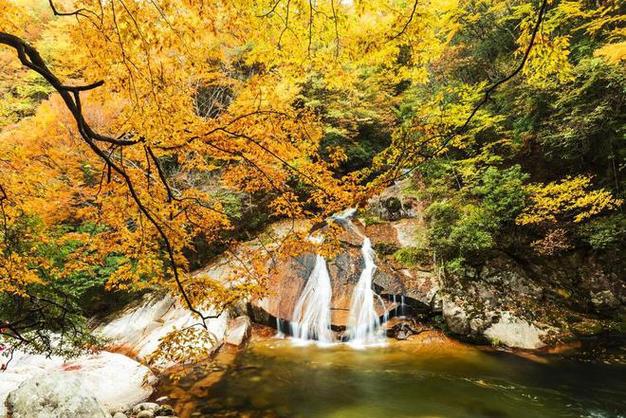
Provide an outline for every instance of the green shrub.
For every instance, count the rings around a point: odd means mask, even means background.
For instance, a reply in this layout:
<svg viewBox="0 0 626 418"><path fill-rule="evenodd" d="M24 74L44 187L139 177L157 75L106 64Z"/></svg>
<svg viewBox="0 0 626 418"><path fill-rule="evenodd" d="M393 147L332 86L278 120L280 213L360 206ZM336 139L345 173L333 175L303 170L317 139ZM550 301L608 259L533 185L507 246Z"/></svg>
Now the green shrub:
<svg viewBox="0 0 626 418"><path fill-rule="evenodd" d="M528 178L527 174L523 173L519 165L515 165L510 168L502 170L492 166L486 169L482 174L479 185L473 189L473 193L479 197L484 208L492 215L496 217L498 222L503 223L512 222L524 207L526 198L526 193L523 186L524 181Z"/></svg>
<svg viewBox="0 0 626 418"><path fill-rule="evenodd" d="M407 247L397 250L393 255L394 259L400 263L408 267L423 264L429 264L432 260L432 253L429 249L425 248L415 247Z"/></svg>
<svg viewBox="0 0 626 418"><path fill-rule="evenodd" d="M580 227L578 232L581 238L591 246L594 250L605 250L622 248L626 242L626 215L622 213L605 217L594 220L587 224Z"/></svg>
<svg viewBox="0 0 626 418"><path fill-rule="evenodd" d="M373 247L377 254L383 255L386 256L394 254L398 249L398 247L396 244L389 242L382 242L375 244Z"/></svg>

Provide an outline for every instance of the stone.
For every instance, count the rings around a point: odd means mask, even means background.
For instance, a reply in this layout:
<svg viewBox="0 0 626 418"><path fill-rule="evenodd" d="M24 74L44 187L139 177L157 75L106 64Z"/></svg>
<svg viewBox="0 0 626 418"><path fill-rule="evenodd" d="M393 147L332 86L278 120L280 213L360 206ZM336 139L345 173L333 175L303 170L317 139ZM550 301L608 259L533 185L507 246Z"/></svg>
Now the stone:
<svg viewBox="0 0 626 418"><path fill-rule="evenodd" d="M167 405L163 405L159 406L155 411L155 415L158 416L172 416L176 415L174 410L171 406Z"/></svg>
<svg viewBox="0 0 626 418"><path fill-rule="evenodd" d="M143 402L134 406L132 409L133 414L137 414L143 411L149 411L154 412L160 408L160 407L157 403L151 402Z"/></svg>
<svg viewBox="0 0 626 418"><path fill-rule="evenodd" d="M509 347L527 349L537 349L546 346L542 339L547 333L546 331L538 328L535 325L517 317L508 312L503 312L499 320L493 324L484 331L484 335L492 341L492 343L503 344Z"/></svg>
<svg viewBox="0 0 626 418"><path fill-rule="evenodd" d="M443 301L442 311L445 322L451 332L460 335L468 335L471 329L469 323L468 315L462 307L450 298L446 297Z"/></svg>
<svg viewBox="0 0 626 418"><path fill-rule="evenodd" d="M118 412L113 415L113 418L128 418L127 415L122 412Z"/></svg>
<svg viewBox="0 0 626 418"><path fill-rule="evenodd" d="M82 385L93 392L102 405L110 411L128 411L132 406L149 398L153 392L153 387L158 380L149 369L136 361L120 354L105 352L101 352L95 355L82 357L67 363L63 366L67 373L74 373L80 377Z"/></svg>
<svg viewBox="0 0 626 418"><path fill-rule="evenodd" d="M10 392L6 400L7 414L13 418L110 418L110 415L78 377L61 372L57 372L36 376L25 381L15 390Z"/></svg>
<svg viewBox="0 0 626 418"><path fill-rule="evenodd" d="M175 330L183 329L198 323L198 318L190 311L179 303L173 295L156 295L152 294L145 296L140 304L128 308L111 321L97 328L96 333L111 341L113 345L126 348L133 352L139 360L144 360L156 351L163 337ZM221 343L227 328L229 316L227 312L223 312L218 317L207 319L208 332L215 337L216 347ZM151 363L152 367L161 370L176 365L172 362L161 361ZM202 311L207 315L215 314L214 310L210 309Z"/></svg>
<svg viewBox="0 0 626 418"><path fill-rule="evenodd" d="M251 335L251 326L252 326L250 318L247 316L240 316L229 322L229 328L226 334L225 341L228 344L236 346L240 346L247 342Z"/></svg>
<svg viewBox="0 0 626 418"><path fill-rule="evenodd" d="M39 354L28 354L16 351L12 360L7 369L0 376L0 417L4 417L4 400L8 393L16 389L20 384L28 379L41 375L60 373L68 378L72 377L78 379L82 387L94 395L102 406L110 412L125 411L129 409L134 405L149 398L153 391L153 386L158 381L148 368L121 354L105 352L81 356L68 361L56 356L47 357Z"/></svg>
<svg viewBox="0 0 626 418"><path fill-rule="evenodd" d="M137 413L135 417L138 418L154 418L154 412L151 410L143 410L138 413Z"/></svg>
<svg viewBox="0 0 626 418"><path fill-rule="evenodd" d="M614 310L620 306L620 302L610 290L605 290L594 293L591 293L591 301L596 311L601 313L605 313Z"/></svg>

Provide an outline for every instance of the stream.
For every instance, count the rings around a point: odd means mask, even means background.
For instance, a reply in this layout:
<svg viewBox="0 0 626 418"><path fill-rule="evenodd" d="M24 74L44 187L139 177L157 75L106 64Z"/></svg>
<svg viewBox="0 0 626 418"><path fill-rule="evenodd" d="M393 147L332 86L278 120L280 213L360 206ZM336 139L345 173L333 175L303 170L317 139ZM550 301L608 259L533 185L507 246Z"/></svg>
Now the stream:
<svg viewBox="0 0 626 418"><path fill-rule="evenodd" d="M193 417L334 417L341 418L414 417L435 418L469 417L483 418L562 417L626 417L626 363L607 364L602 361L578 361L556 356L527 358L495 350L474 348L436 335L423 338L416 342L391 342L385 346L356 350L345 344L337 344L331 347L297 346L289 339L271 339L253 342L239 355L214 384L198 387L198 375L163 386L163 392L176 400L180 393L187 393L186 400L179 399L178 410L194 410Z"/></svg>

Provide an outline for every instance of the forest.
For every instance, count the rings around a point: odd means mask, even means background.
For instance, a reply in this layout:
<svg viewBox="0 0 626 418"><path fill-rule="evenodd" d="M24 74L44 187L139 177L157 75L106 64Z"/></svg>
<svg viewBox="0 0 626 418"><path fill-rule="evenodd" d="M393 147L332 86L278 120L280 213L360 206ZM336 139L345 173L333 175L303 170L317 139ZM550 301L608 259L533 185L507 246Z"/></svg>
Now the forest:
<svg viewBox="0 0 626 418"><path fill-rule="evenodd" d="M534 416L619 417L626 413L626 137L626 2L611 0L0 0L0 405L0 417L152 417L161 415L235 417L379 417L392 407L400 417L515 417ZM143 392L122 403L123 389L103 401L95 387L96 406L62 406L79 395L64 392L65 400L37 406L33 367L58 373L54 386L73 369L113 370L106 354L134 362L115 378L131 383L130 369L143 372ZM498 370L515 370L504 384L529 391L506 399L486 377ZM358 390L344 398L332 394L357 382L381 394L362 402ZM422 387L406 370L433 373ZM431 391L438 392L437 401L421 402ZM291 401L281 399L279 391L294 391ZM261 380L296 383L256 386ZM398 366L394 380L382 370ZM159 381L145 389L148 374ZM88 379L107 381L94 370ZM466 403L450 401L456 392ZM484 387L465 383L475 377Z"/></svg>

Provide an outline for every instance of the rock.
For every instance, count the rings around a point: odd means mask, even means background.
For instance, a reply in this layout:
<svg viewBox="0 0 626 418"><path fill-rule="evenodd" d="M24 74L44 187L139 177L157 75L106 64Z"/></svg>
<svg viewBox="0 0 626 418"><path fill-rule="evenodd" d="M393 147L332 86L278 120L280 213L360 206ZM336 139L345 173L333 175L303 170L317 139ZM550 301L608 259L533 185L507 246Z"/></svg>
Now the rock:
<svg viewBox="0 0 626 418"><path fill-rule="evenodd" d="M174 410L171 406L167 405L161 405L160 407L155 410L155 415L163 417L164 416L172 416L176 415Z"/></svg>
<svg viewBox="0 0 626 418"><path fill-rule="evenodd" d="M591 293L591 300L592 304L597 312L602 313L607 313L614 310L620 306L620 302L610 290L604 290L595 293Z"/></svg>
<svg viewBox="0 0 626 418"><path fill-rule="evenodd" d="M125 356L115 353L101 352L92 356L82 357L72 362L68 362L63 366L67 373L76 375L80 378L82 385L93 392L102 405L110 411L124 411L129 409L137 403L146 400L153 393L153 385L157 384L157 379L148 368Z"/></svg>
<svg viewBox="0 0 626 418"><path fill-rule="evenodd" d="M113 415L113 418L128 418L127 415L121 412L118 412Z"/></svg>
<svg viewBox="0 0 626 418"><path fill-rule="evenodd" d="M408 339L411 335L416 335L426 330L426 328L411 319L400 318L398 317L394 317L389 320L386 325L387 329L386 333L387 337L395 338L398 340L404 340Z"/></svg>
<svg viewBox="0 0 626 418"><path fill-rule="evenodd" d="M442 311L445 322L451 332L460 335L466 335L470 333L471 328L470 328L468 316L464 309L453 300L446 297L443 301Z"/></svg>
<svg viewBox="0 0 626 418"><path fill-rule="evenodd" d="M315 264L316 256L310 252L297 257L279 260L276 268L270 276L267 287L273 291L266 297L252 301L250 310L255 321L261 320L268 325L275 325L275 318L279 318L284 321L290 321L298 299ZM331 281L332 291L331 322L334 327L345 327L348 321L348 317L353 291L363 269L363 259L361 253L361 246L363 242L363 236L354 224L344 220L338 223L341 227L339 234L340 248L335 258L327 259L327 265ZM377 261L379 268L374 279L377 293L382 294L401 294L402 284L395 274L386 274L384 264ZM384 307L378 302L376 306L379 315L393 308L393 303L385 303ZM318 233L323 233L327 227L322 227ZM272 319L272 323L263 321Z"/></svg>
<svg viewBox="0 0 626 418"><path fill-rule="evenodd" d="M143 402L134 406L132 409L133 414L138 414L143 411L148 411L153 412L157 411L160 407L157 403L149 402Z"/></svg>
<svg viewBox="0 0 626 418"><path fill-rule="evenodd" d="M500 319L485 330L483 334L494 343L500 343L510 347L528 349L537 349L546 345L541 338L547 334L547 332L538 328L533 324L517 317L508 312L503 312Z"/></svg>
<svg viewBox="0 0 626 418"><path fill-rule="evenodd" d="M138 413L137 413L135 417L138 418L154 418L154 412L150 410L143 410Z"/></svg>
<svg viewBox="0 0 626 418"><path fill-rule="evenodd" d="M96 330L99 335L112 341L114 346L130 349L141 361L156 351L159 346L161 339L174 330L184 329L198 322L198 318L191 312L180 304L173 296L167 295L163 296L147 295L140 305L126 309L121 315ZM207 319L208 331L214 338L216 346L220 345L226 331L228 322L228 313L224 312L216 318ZM162 369L175 365L169 362L158 362L150 365L158 369ZM216 312L209 310L203 313L208 315Z"/></svg>
<svg viewBox="0 0 626 418"><path fill-rule="evenodd" d="M61 372L56 372L44 375L40 375L26 380L15 390L8 394L6 402L8 416L16 418L110 418L109 414L92 393L77 376Z"/></svg>
<svg viewBox="0 0 626 418"><path fill-rule="evenodd" d="M404 217L413 217L419 215L420 203L415 197L408 195L407 191L411 188L411 179L406 179L386 188L379 196L371 198L368 202L368 210L384 220L397 220Z"/></svg>
<svg viewBox="0 0 626 418"><path fill-rule="evenodd" d="M225 339L225 343L236 346L240 346L246 342L250 338L251 334L251 322L249 316L240 316L229 322L229 329L226 335Z"/></svg>
<svg viewBox="0 0 626 418"><path fill-rule="evenodd" d="M156 384L156 378L148 368L125 356L115 353L102 352L91 355L84 355L66 362L62 358L54 356L48 358L43 355L32 355L19 352L15 352L14 357L7 370L0 374L0 417L4 416L4 399L10 391L14 390L25 380L43 375L58 373L69 378L77 378L81 386L94 395L102 406L110 412L123 411L129 409L135 404L146 399L151 395L153 390L152 385Z"/></svg>
<svg viewBox="0 0 626 418"><path fill-rule="evenodd" d="M579 336L586 337L596 336L602 334L605 330L601 322L596 320L591 319L587 319L576 323L572 325L572 330L575 334Z"/></svg>

